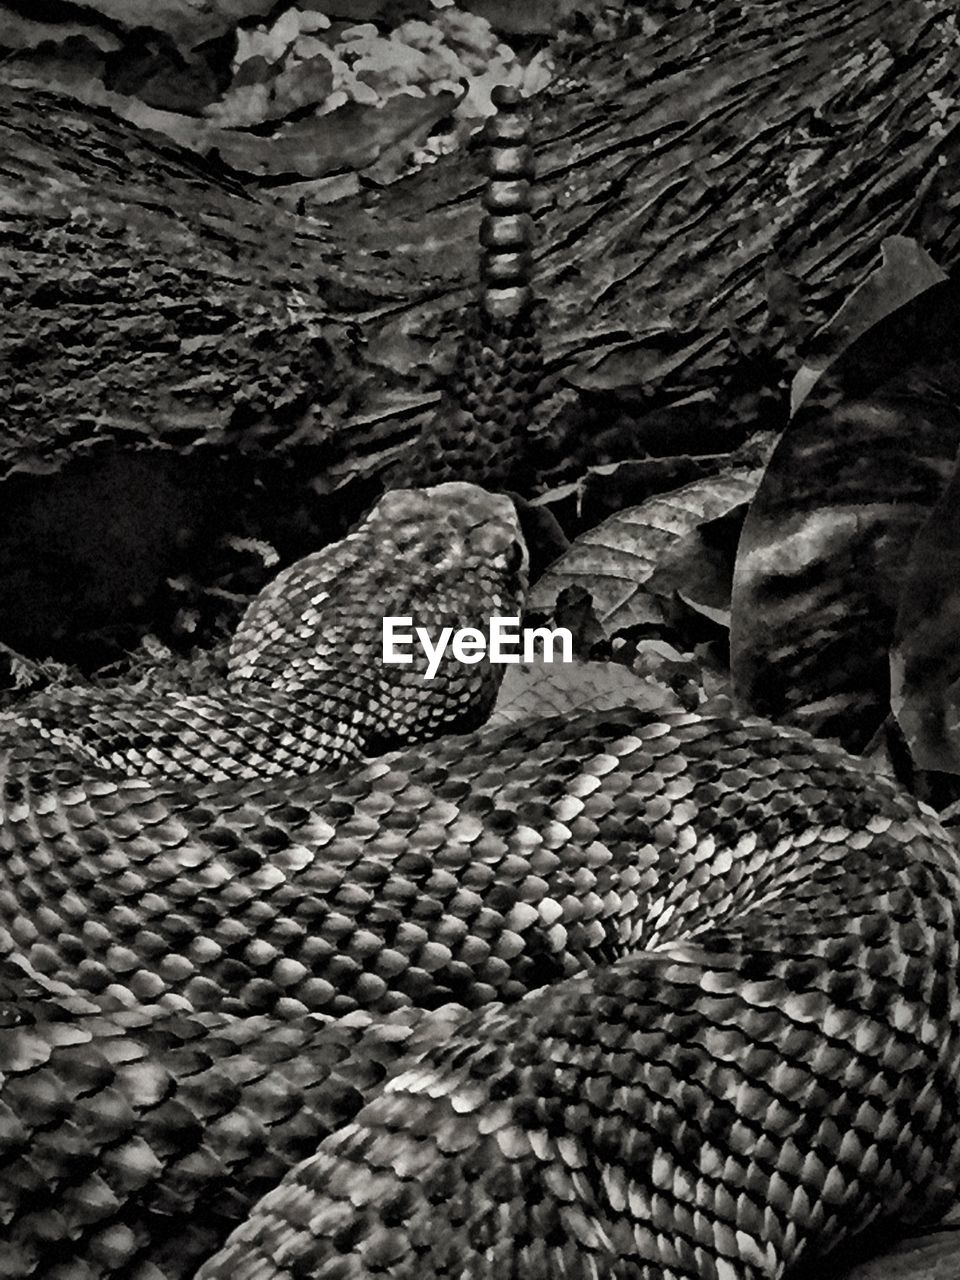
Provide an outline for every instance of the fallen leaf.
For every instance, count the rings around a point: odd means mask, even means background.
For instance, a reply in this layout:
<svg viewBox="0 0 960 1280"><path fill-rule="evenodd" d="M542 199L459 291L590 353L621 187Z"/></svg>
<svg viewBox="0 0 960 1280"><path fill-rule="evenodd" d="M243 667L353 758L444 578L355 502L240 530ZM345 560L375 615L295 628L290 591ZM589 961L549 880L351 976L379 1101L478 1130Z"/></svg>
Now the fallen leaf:
<svg viewBox="0 0 960 1280"><path fill-rule="evenodd" d="M854 340L887 315L928 288L947 279L946 274L914 239L904 236L889 236L881 241L881 262L848 297L837 311L812 337L811 343L818 355L808 360L798 371L791 386L791 417L795 414L824 371Z"/></svg>
<svg viewBox="0 0 960 1280"><path fill-rule="evenodd" d="M520 664L508 667L488 726L493 727L554 715L565 715L577 709L607 710L627 704L639 706L649 710L682 710L681 705L670 688L650 678L641 678L622 665L609 662Z"/></svg>
<svg viewBox="0 0 960 1280"><path fill-rule="evenodd" d="M564 588L577 586L591 593L598 620L609 635L627 627L662 623L662 607L644 586L669 548L683 535L705 521L722 515L751 498L761 477L759 469L739 468L689 484L615 515L578 537L534 587L527 607L537 613L549 614L557 597Z"/></svg>
<svg viewBox="0 0 960 1280"><path fill-rule="evenodd" d="M713 520L704 522L680 537L665 551L647 584L649 592L664 598L678 597L692 609L727 629L730 625L731 593L737 546L748 504L742 503Z"/></svg>
<svg viewBox="0 0 960 1280"><path fill-rule="evenodd" d="M907 567L896 620L894 644L890 657L891 677L891 707L902 729L915 764L922 769L960 774L960 459L947 486L915 538Z"/></svg>
<svg viewBox="0 0 960 1280"><path fill-rule="evenodd" d="M799 724L815 733L838 737L854 751L869 741L889 710L889 651L908 556L914 536L938 500L951 473L960 438L960 285L947 282L935 285L890 314L854 342L825 373L776 446L745 522L737 557L732 598L731 663L737 695L744 705L770 718Z"/></svg>

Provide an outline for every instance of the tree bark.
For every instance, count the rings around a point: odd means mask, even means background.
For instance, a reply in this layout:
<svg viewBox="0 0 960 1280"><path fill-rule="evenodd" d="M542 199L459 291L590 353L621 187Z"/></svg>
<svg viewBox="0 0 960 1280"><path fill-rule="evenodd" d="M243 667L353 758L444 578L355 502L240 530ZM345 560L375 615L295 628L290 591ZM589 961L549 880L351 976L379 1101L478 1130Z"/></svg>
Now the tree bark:
<svg viewBox="0 0 960 1280"><path fill-rule="evenodd" d="M29 653L97 660L179 613L164 585L184 577L225 581L205 550L228 534L271 539L286 560L339 535L375 493L381 469L411 445L438 398L438 371L449 365L474 291L482 177L475 153L453 156L399 183L302 214L251 193L222 167L73 99L0 85L0 285L5 313L0 338L0 602L5 640ZM943 0L893 5L881 0L742 5L723 0L606 47L571 43L565 72L543 96L535 129L540 177L535 199L544 348L549 372L573 389L552 449L544 452L541 480L574 479L586 465L614 458L722 453L759 425L781 425L796 346L832 312L875 260L887 233L911 233L949 270L960 247L957 112L951 94L960 65L954 5ZM145 486L136 452L163 453ZM23 565L35 567L24 608ZM78 653L72 639L89 635L93 647Z"/></svg>
<svg viewBox="0 0 960 1280"><path fill-rule="evenodd" d="M9 564L46 556L48 589L32 587L37 614L5 638L38 653L57 613L65 633L84 632L122 614L124 644L147 624L122 601L135 596L157 614L155 585L178 575L197 547L230 532L271 538L287 559L339 533L369 500L382 467L410 445L437 401L437 371L449 364L475 289L475 246L482 178L475 153L450 158L399 183L301 215L250 193L230 174L161 138L60 96L0 85L0 291L0 476L17 477L0 504L0 610L12 617ZM536 130L540 177L536 198L539 290L550 301L541 322L548 369L573 388L574 407L544 460L544 480L575 477L585 465L619 456L722 453L756 425L779 425L794 348L831 312L877 257L880 239L891 232L913 233L948 270L958 254L957 115L951 95L960 59L954 10L948 0L738 4L723 0L608 47L570 46L567 71L543 97ZM135 542L141 510L164 549L124 573L122 543L106 545L89 519L79 535L59 518L65 482L75 504L118 503ZM146 448L165 452L152 503L128 502L128 452ZM282 518L260 501L264 482L283 489ZM81 580L84 594L64 608L64 584ZM115 581L104 587L100 565L110 558ZM51 471L68 480L33 482L34 473Z"/></svg>
<svg viewBox="0 0 960 1280"><path fill-rule="evenodd" d="M0 275L4 320L0 332L0 607L6 640L30 653L75 656L74 636L110 634L121 649L168 612L163 585L189 573L220 582L219 567L198 553L229 534L270 539L287 560L338 535L370 500L383 467L411 445L438 400L438 375L450 363L474 292L482 172L475 152L449 158L401 182L301 214L250 192L220 165L63 96L0 85ZM543 96L535 129L540 176L535 198L543 341L548 372L570 388L553 446L542 457L541 482L575 478L586 465L616 458L723 453L757 426L782 425L796 350L877 260L884 235L913 234L948 271L960 252L959 114L952 95L960 64L956 14L951 0L845 0L747 5L721 0L606 47L571 41L564 73ZM135 454L158 453L146 484ZM28 589L25 609L23 565L39 562ZM66 502L87 517L65 519Z"/></svg>
<svg viewBox="0 0 960 1280"><path fill-rule="evenodd" d="M659 32L576 54L567 73L544 95L538 127L539 290L550 302L542 325L548 365L580 389L628 398L641 391L646 417L692 394L706 397L722 422L747 364L784 354L830 313L877 257L880 239L896 231L915 235L948 270L960 245L957 110L950 96L960 62L954 5L946 2L891 4L881 0L743 6L725 1L667 21ZM153 441L177 450L201 442L323 447L319 481L330 486L370 469L411 438L434 400L437 365L450 357L473 287L481 176L474 155L452 157L403 181L303 216L248 195L238 183L164 140L53 95L2 90L0 244L5 322L0 333L0 464L6 469L60 461L108 434L133 446Z"/></svg>

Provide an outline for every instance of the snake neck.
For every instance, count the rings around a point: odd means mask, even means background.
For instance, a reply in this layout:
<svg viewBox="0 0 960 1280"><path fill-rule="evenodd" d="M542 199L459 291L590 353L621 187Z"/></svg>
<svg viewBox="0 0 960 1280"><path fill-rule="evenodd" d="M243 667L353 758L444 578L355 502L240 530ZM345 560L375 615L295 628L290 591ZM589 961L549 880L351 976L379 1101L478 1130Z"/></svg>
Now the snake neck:
<svg viewBox="0 0 960 1280"><path fill-rule="evenodd" d="M530 210L534 169L529 107L518 90L500 85L491 95L497 111L484 128L486 182L480 231L480 268L479 295L460 340L453 370L445 380L441 403L414 448L396 465L388 479L388 488L419 487L456 480L471 481L492 490L529 491L533 472L529 434L543 372L532 282L534 225Z"/></svg>

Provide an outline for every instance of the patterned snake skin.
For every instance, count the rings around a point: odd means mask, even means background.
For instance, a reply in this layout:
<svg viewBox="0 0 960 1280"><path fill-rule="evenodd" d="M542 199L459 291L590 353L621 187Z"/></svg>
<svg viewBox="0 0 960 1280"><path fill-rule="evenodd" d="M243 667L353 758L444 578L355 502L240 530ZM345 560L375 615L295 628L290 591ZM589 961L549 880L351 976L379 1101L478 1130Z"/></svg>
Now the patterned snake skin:
<svg viewBox="0 0 960 1280"><path fill-rule="evenodd" d="M223 1277L693 1277L726 1280L779 1276L874 1223L918 1221L943 1209L957 1178L960 865L936 821L839 750L762 722L630 708L544 720L437 742L333 773L316 772L325 752L344 753L344 709L369 688L379 720L386 668L370 658L369 592L389 600L398 583L428 612L436 591L462 619L477 592L482 614L509 601L523 567L508 503L465 484L388 496L356 535L287 572L252 606L235 643L230 689L198 700L50 697L9 713L3 726L0 905L0 1275L158 1279ZM277 721L259 719L283 670L298 687L284 707L288 744L260 770ZM302 624L319 640L316 690L303 659ZM408 528L410 541L384 555L384 526ZM340 634L338 668L323 620L347 617ZM317 736L317 709L333 707L331 734Z"/></svg>
<svg viewBox="0 0 960 1280"><path fill-rule="evenodd" d="M496 690L495 670L446 660L427 691L423 661L386 668L380 654L382 615L412 616L423 626L476 625L520 610L527 562L512 503L467 483L390 492L353 535L285 572L253 603L235 637L225 688L191 695L128 688L50 693L0 716L0 1280L441 1280L598 1280L770 1280L793 1273L867 1230L936 1218L958 1185L959 862L948 835L914 802L841 751L796 732L722 713L657 713L627 706L450 737L481 723ZM524 211L526 158L506 100L489 206L507 209L504 226L488 225L486 352L527 349L506 433L489 455L513 478L536 353L522 346L530 317L512 312L531 231ZM438 425L435 464L408 464L417 486L445 476L443 458L484 422L480 403Z"/></svg>

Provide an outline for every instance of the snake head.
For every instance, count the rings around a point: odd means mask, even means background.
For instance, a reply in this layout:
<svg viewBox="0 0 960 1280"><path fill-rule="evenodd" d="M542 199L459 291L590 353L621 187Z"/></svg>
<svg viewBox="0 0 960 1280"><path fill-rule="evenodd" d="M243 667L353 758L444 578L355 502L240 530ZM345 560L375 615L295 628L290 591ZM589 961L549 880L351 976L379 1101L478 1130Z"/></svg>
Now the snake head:
<svg viewBox="0 0 960 1280"><path fill-rule="evenodd" d="M528 555L513 501L466 482L448 482L430 488L391 490L343 540L304 558L283 571L251 604L234 637L229 660L231 688L237 696L289 700L299 718L307 714L336 758L373 754L453 730L467 731L483 722L494 700L503 669L486 658L468 664L446 649L434 663L422 647L414 645L408 662L385 663L384 619L405 617L412 632L420 628L436 642L447 627L451 635L468 628L486 632L493 617L519 617L527 585Z"/></svg>

